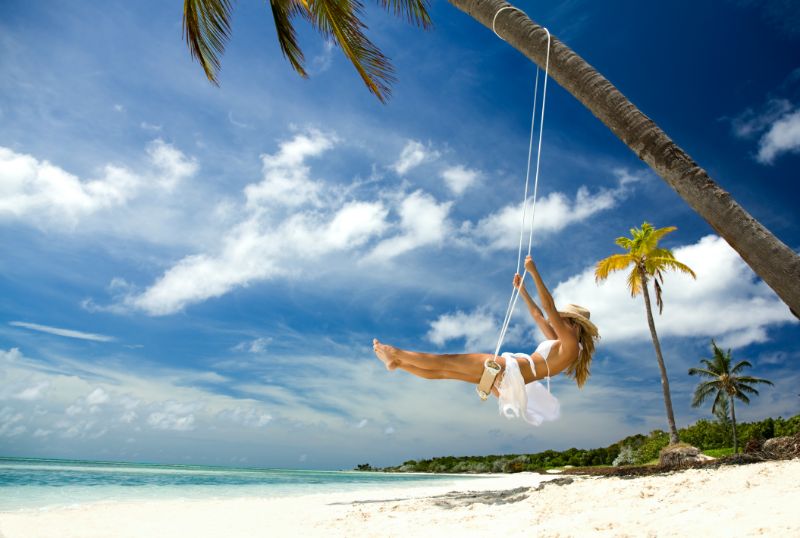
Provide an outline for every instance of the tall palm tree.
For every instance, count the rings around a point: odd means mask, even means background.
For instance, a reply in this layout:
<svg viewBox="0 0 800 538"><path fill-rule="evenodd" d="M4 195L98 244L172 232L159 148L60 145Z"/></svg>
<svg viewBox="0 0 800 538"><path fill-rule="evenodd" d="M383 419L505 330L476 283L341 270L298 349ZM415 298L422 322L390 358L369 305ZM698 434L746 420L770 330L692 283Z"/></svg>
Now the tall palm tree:
<svg viewBox="0 0 800 538"><path fill-rule="evenodd" d="M616 244L628 252L621 254L615 254L598 262L595 271L596 281L600 282L608 278L611 273L632 267L627 279L628 288L632 297L643 294L648 322L661 376L662 387L670 435L670 442L674 444L679 441L672 405L667 373L653 317L648 286L649 279L653 280L657 304L660 314L663 310L662 290L663 273L669 270L676 270L695 277L694 271L686 265L676 260L672 252L668 249L659 247L658 242L664 235L678 229L674 227L656 229L645 221L640 229L636 228L630 229L631 237L621 237L615 240Z"/></svg>
<svg viewBox="0 0 800 538"><path fill-rule="evenodd" d="M589 64L555 37L551 39L549 75L585 106L664 180L739 253L744 260L777 294L788 306L794 315L800 317L800 257L744 209L650 119L640 111L616 88ZM281 49L296 71L305 77L302 53L296 40L292 19L298 15L306 19L326 37L336 42L352 62L367 86L382 102L387 99L394 72L387 58L364 35L365 26L360 18L364 6L357 0L270 0ZM184 0L184 34L194 57L198 58L209 79L216 83L219 58L230 32L232 0ZM521 11L509 9L498 14L499 9L511 5L502 0L448 0L452 4L488 28L494 27L509 44L539 66L544 66L548 33ZM430 25L426 0L377 0L380 5L424 28Z"/></svg>
<svg viewBox="0 0 800 538"><path fill-rule="evenodd" d="M758 391L751 385L762 384L774 385L771 381L765 379L740 375L742 369L753 367L749 361L743 360L731 367L732 358L730 348L725 354L712 339L712 347L713 357L709 359L700 359L705 368L689 368L688 375L697 375L708 380L699 383L695 390L692 403L692 407L698 407L713 395L712 413L716 413L718 408L725 399L730 403L730 417L733 434L734 453L738 452L738 444L734 400L737 399L748 405L751 401L747 395L759 395Z"/></svg>

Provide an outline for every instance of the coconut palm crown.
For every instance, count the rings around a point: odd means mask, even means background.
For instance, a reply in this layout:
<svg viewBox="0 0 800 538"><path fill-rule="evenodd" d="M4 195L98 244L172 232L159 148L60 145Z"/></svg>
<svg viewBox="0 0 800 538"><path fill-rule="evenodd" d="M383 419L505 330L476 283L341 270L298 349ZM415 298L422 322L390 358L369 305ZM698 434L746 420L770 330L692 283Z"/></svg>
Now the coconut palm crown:
<svg viewBox="0 0 800 538"><path fill-rule="evenodd" d="M696 278L695 274L691 268L675 259L671 250L659 247L658 242L663 236L676 230L675 226L656 229L650 224L645 221L640 229L636 228L630 229L631 237L618 237L614 243L629 252L610 256L598 262L595 273L597 283L604 280L613 272L623 270L632 265L632 269L628 276L627 285L632 297L639 295L643 291L644 278L651 277L654 283L656 302L661 314L663 310L662 290L663 278L663 273L668 270L677 270Z"/></svg>
<svg viewBox="0 0 800 538"><path fill-rule="evenodd" d="M307 77L304 65L304 55L298 43L293 19L298 16L303 18L326 39L338 45L352 63L370 91L383 103L389 97L391 84L394 80L393 69L389 60L365 35L366 26L363 21L363 4L358 0L269 0L281 51L300 76ZM218 85L218 72L220 68L220 56L230 35L233 0L184 0L183 33L192 55L202 66L209 81ZM378 4L387 10L423 28L428 28L431 24L427 9L428 0L377 0Z"/></svg>
<svg viewBox="0 0 800 538"><path fill-rule="evenodd" d="M722 407L726 401L730 403L730 417L733 428L734 453L738 451L734 400L737 399L746 404L750 403L749 395L758 395L759 391L752 386L758 384L774 385L770 380L740 374L743 369L752 367L751 363L746 360L739 361L731 367L732 360L730 348L725 354L712 339L712 347L713 357L709 359L700 359L705 368L690 368L688 374L708 379L697 386L693 395L692 406L697 408L713 395L712 413L717 413L718 409Z"/></svg>

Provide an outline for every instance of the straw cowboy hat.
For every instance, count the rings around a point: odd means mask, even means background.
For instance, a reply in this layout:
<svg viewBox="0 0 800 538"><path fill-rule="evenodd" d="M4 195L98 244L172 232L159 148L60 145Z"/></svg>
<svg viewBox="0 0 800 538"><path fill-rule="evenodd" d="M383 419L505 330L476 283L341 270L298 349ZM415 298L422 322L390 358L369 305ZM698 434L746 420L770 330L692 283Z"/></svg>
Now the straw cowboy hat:
<svg viewBox="0 0 800 538"><path fill-rule="evenodd" d="M589 320L590 316L590 311L587 309L578 305L573 304L569 304L564 307L564 309L558 312L560 316L574 319L577 321L593 336L599 333L598 328Z"/></svg>

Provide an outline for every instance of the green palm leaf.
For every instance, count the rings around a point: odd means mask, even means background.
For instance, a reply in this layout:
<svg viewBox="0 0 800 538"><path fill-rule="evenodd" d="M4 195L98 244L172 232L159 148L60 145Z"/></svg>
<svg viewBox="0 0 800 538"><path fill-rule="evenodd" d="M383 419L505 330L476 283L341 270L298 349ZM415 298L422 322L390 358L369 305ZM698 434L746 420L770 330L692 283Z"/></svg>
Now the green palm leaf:
<svg viewBox="0 0 800 538"><path fill-rule="evenodd" d="M736 378L740 383L753 384L762 384L775 385L770 381L765 379L752 377L753 376L741 376Z"/></svg>
<svg viewBox="0 0 800 538"><path fill-rule="evenodd" d="M412 23L425 29L431 28L431 21L427 11L428 7L428 2L423 0L379 0L379 4L388 11L394 13L395 15L404 17Z"/></svg>
<svg viewBox="0 0 800 538"><path fill-rule="evenodd" d="M366 36L363 31L367 28L360 18L363 12L363 5L357 0L308 0L308 16L313 25L327 38L333 39L352 63L370 91L382 102L386 102L390 94L390 84L395 80L392 67L388 59Z"/></svg>
<svg viewBox="0 0 800 538"><path fill-rule="evenodd" d="M697 387L694 393L692 403L691 405L694 407L698 407L703 404L708 397L714 394L719 392L715 381L708 381L708 382L702 383Z"/></svg>
<svg viewBox="0 0 800 538"><path fill-rule="evenodd" d="M732 375L733 374L738 373L741 369L745 368L749 368L753 366L752 365L749 361L745 360L738 362L731 370Z"/></svg>
<svg viewBox="0 0 800 538"><path fill-rule="evenodd" d="M302 14L303 9L299 3L294 0L270 0L270 4L276 29L278 41L282 52L284 56L288 60L295 71L303 77L308 77L304 67L304 55L298 44L296 32L291 20L295 15Z"/></svg>
<svg viewBox="0 0 800 538"><path fill-rule="evenodd" d="M225 44L229 37L231 29L230 25L232 5L231 0L184 0L183 32L184 37L189 47L192 58L198 60L203 68L207 77L213 84L218 85L217 73L220 68L220 61L219 57L224 51Z"/></svg>

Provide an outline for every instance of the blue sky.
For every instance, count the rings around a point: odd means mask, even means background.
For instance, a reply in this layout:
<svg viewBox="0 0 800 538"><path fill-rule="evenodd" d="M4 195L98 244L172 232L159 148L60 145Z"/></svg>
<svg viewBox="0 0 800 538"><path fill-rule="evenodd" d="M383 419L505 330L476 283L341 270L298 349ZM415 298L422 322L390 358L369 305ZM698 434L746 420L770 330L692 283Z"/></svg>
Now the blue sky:
<svg viewBox="0 0 800 538"><path fill-rule="evenodd" d="M371 353L371 337L413 349L448 352L493 350L516 265L516 229L523 185L535 67L486 29L443 1L431 7L434 29L425 33L370 6L366 13L370 37L392 58L399 79L387 106L372 98L342 54L298 23L311 78L299 79L279 53L269 12L261 2L239 2L218 88L211 86L181 40L181 2L82 2L49 1L0 4L0 337L0 455L347 469L363 461L382 466L435 455L499 453L604 446L628 434L666 428L659 378L641 301L628 298L622 277L596 287L590 272L597 260L617 251L613 240L644 221L680 228L663 242L698 273L697 282L669 274L664 287L665 311L658 319L679 427L710 414L689 404L695 381L685 371L708 355L711 337L753 363L753 374L775 380L750 406L736 408L742 420L798 413L798 323L710 227L582 106L553 82L549 87L533 253L558 302L590 307L602 334L591 379L582 391L564 377L552 385L562 404L562 419L538 428L499 417L495 403L481 403L467 383L426 381L384 369ZM746 208L789 246L800 251L797 215L800 117L799 9L790 2L636 3L570 2L517 4L591 63L658 124ZM541 336L520 311L512 323L505 350L531 351Z"/></svg>

